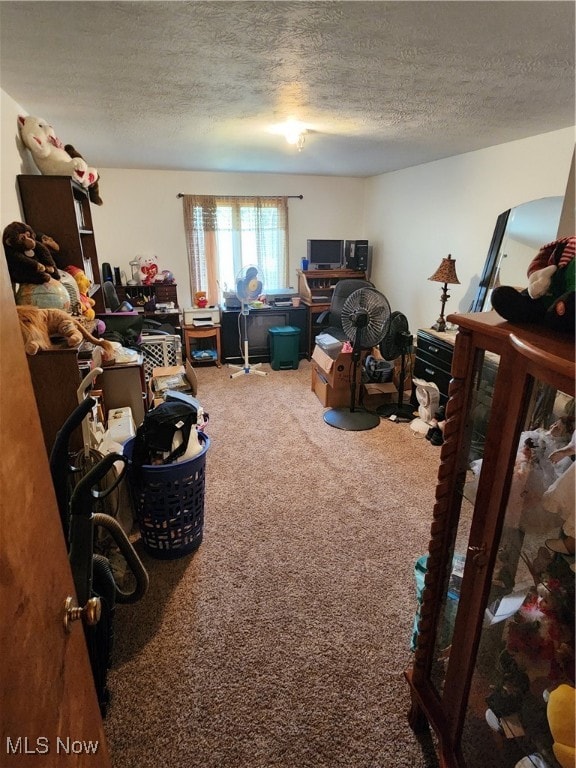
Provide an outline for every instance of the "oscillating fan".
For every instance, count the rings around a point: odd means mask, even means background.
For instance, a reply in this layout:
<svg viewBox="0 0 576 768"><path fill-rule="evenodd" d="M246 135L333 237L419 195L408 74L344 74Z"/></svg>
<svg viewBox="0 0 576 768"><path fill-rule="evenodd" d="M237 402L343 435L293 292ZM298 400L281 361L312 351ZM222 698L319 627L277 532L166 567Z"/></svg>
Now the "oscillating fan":
<svg viewBox="0 0 576 768"><path fill-rule="evenodd" d="M353 345L352 360L351 400L349 410L342 408L328 410L324 415L324 421L331 426L350 431L358 431L372 429L380 423L379 416L356 406L357 373L362 351L377 346L386 335L390 318L390 307L386 297L374 288L364 287L353 292L345 301L341 315L342 327Z"/></svg>
<svg viewBox="0 0 576 768"><path fill-rule="evenodd" d="M380 344L380 352L385 360L391 361L401 357L401 367L400 380L398 384L398 400L397 404L380 405L377 409L377 413L386 417L394 417L398 420L411 421L414 417L413 408L410 403L404 404L403 397L406 371L405 360L412 347L413 337L409 330L407 318L400 312L392 312L387 332Z"/></svg>
<svg viewBox="0 0 576 768"><path fill-rule="evenodd" d="M251 308L251 304L257 306L263 290L263 284L262 275L258 267L253 265L250 265L241 269L236 278L236 293L241 305L241 311L239 315L239 330L240 336L240 322L243 317L243 337L244 335L243 348L244 362L242 366L234 365L230 365L230 368L237 369L235 373L230 375L230 378L235 378L240 375L254 373L263 376L267 376L266 372L258 370L262 364L250 365L249 360L248 326L247 319Z"/></svg>

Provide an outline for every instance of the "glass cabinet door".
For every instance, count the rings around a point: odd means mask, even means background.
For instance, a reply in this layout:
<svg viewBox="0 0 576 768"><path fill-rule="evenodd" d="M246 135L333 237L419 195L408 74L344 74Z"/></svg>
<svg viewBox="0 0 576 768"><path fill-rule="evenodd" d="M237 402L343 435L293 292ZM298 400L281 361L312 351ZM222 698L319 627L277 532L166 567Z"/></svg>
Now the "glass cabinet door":
<svg viewBox="0 0 576 768"><path fill-rule="evenodd" d="M574 444L574 398L530 378L528 404L516 447L503 521L471 684L461 742L462 751L467 768L557 768L575 764L563 762L562 732L555 713L559 711L570 717L569 701L574 689L574 488L575 481ZM481 468L482 458L475 458L472 465L476 473Z"/></svg>
<svg viewBox="0 0 576 768"><path fill-rule="evenodd" d="M466 420L464 447L461 452L461 465L458 469L456 495L459 506L458 522L453 537L450 557L451 567L446 575L446 583L443 593L440 615L437 625L434 651L430 679L440 696L444 693L445 677L451 652L457 611L460 603L460 591L467 557L470 553L469 548L469 537L486 434L492 405L492 397L499 364L499 356L477 349L475 359Z"/></svg>

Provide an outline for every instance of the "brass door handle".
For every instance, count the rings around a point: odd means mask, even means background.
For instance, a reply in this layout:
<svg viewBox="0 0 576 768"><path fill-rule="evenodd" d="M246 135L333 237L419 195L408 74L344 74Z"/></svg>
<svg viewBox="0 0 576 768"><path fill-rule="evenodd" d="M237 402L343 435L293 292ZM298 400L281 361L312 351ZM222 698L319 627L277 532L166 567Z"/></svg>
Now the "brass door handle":
<svg viewBox="0 0 576 768"><path fill-rule="evenodd" d="M74 600L70 595L65 600L63 623L66 632L71 632L73 622L78 620L83 619L87 625L92 626L96 625L100 619L101 615L101 599L98 597L93 597L89 599L84 607L80 607L74 604Z"/></svg>

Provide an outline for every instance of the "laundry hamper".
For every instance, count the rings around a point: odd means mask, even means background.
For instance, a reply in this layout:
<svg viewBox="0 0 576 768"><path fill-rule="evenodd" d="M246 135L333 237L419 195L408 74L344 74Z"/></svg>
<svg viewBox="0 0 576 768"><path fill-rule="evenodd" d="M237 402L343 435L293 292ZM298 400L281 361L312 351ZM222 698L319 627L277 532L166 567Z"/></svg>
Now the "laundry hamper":
<svg viewBox="0 0 576 768"><path fill-rule="evenodd" d="M202 446L202 451L191 459L164 465L147 465L137 468L130 464L128 471L128 482L135 516L137 520L144 548L152 556L159 559L175 559L194 552L200 545L203 536L206 457L210 444L210 437L198 431L198 438ZM124 454L131 460L135 437L124 444Z"/></svg>

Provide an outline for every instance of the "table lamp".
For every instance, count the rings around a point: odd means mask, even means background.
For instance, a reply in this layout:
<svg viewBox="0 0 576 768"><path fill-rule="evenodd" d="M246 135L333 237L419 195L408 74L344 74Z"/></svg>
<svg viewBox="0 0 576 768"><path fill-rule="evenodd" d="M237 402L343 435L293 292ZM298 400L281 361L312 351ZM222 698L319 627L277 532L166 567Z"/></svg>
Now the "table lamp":
<svg viewBox="0 0 576 768"><path fill-rule="evenodd" d="M427 278L431 281L443 283L441 295L441 312L439 317L432 329L442 332L446 331L446 323L444 315L445 304L449 297L447 284L460 284L456 274L455 265L455 261L449 253L448 258L443 258L441 264L431 277Z"/></svg>

